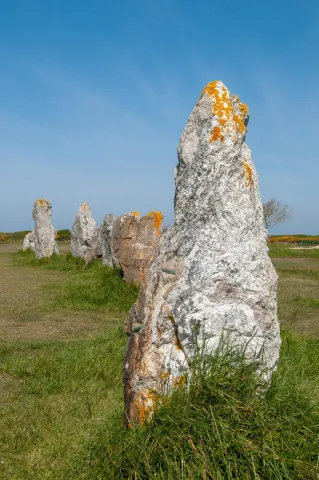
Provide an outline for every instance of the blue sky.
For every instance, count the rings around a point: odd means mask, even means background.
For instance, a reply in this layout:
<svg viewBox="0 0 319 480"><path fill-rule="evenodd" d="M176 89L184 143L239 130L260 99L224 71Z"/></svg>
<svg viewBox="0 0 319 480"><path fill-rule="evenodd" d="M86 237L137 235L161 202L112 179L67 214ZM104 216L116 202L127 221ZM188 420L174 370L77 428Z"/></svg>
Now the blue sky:
<svg viewBox="0 0 319 480"><path fill-rule="evenodd" d="M319 234L319 27L319 0L269 0L219 0L163 0L159 2L143 0L112 2L105 0L12 0L0 2L0 158L1 174L0 203L0 232L32 228L31 210L34 199L41 197L51 200L53 207L53 223L57 229L71 228L78 206L88 200L99 223L106 212L120 214L135 210L144 214L153 209L163 211L168 224L173 221L173 171L177 161L176 149L189 115L206 83L220 79L249 106L251 116L247 138L259 176L262 199L277 198L293 207L293 219L271 232Z"/></svg>

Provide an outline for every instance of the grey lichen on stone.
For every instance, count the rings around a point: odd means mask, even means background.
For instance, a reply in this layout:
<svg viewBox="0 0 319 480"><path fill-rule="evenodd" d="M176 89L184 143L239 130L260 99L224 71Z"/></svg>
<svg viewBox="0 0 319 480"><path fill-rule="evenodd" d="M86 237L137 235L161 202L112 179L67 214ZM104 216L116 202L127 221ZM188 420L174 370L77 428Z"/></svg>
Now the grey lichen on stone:
<svg viewBox="0 0 319 480"><path fill-rule="evenodd" d="M97 225L93 217L92 210L86 201L79 207L71 232L71 252L73 256L82 258L87 262L92 259L92 250L94 253L94 248L92 248L92 242L96 242L98 233L97 230L98 230Z"/></svg>
<svg viewBox="0 0 319 480"><path fill-rule="evenodd" d="M56 240L56 232L51 222L52 212L52 205L50 201L43 199L38 199L34 203L32 214L33 219L35 223L34 234L34 249L36 258L40 258L51 257L55 253L59 253Z"/></svg>
<svg viewBox="0 0 319 480"><path fill-rule="evenodd" d="M34 252L35 250L34 233L34 231L27 233L23 241L23 245L22 247L23 251L30 249Z"/></svg>
<svg viewBox="0 0 319 480"><path fill-rule="evenodd" d="M161 237L156 257L149 268L146 280L142 285L137 302L131 309L126 325L128 339L125 358L124 383L126 418L128 423L143 422L152 411L154 398L150 393L158 390L161 377L172 388L183 384L197 347L205 354L214 354L224 337L236 349L245 351L245 360L263 371L265 380L270 379L279 359L280 337L277 315L277 275L268 255L267 236L263 222L263 214L258 185L258 177L251 157L251 152L245 142L248 120L248 108L236 96L232 96L222 82L214 82L207 85L192 112L182 134L178 150L178 163L175 173L175 222ZM132 332L139 324L145 327L137 335Z"/></svg>

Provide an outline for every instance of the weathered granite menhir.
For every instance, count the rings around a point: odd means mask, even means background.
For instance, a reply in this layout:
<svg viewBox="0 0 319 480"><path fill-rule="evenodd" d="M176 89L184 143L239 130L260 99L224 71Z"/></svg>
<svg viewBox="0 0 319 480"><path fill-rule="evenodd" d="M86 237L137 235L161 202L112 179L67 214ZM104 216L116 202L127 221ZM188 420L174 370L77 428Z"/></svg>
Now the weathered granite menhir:
<svg viewBox="0 0 319 480"><path fill-rule="evenodd" d="M22 247L23 251L30 249L34 252L35 251L34 232L34 231L27 233L23 241L23 245Z"/></svg>
<svg viewBox="0 0 319 480"><path fill-rule="evenodd" d="M32 214L33 219L35 223L34 234L34 249L36 258L51 257L55 253L59 253L56 241L56 232L51 222L52 212L52 206L50 201L43 199L37 199L34 203Z"/></svg>
<svg viewBox="0 0 319 480"><path fill-rule="evenodd" d="M98 257L101 253L101 234L93 217L92 210L86 201L79 208L71 232L71 252L73 256L83 258L87 263Z"/></svg>
<svg viewBox="0 0 319 480"><path fill-rule="evenodd" d="M151 261L153 260L158 245L162 230L163 214L159 212L152 211L142 218L138 212L132 212L116 219L113 225L111 243L115 258L115 264L117 261L122 270L124 280L128 283L133 283L138 286L144 279Z"/></svg>
<svg viewBox="0 0 319 480"><path fill-rule="evenodd" d="M128 338L125 358L124 377L125 405L127 423L142 423L152 412L156 393L160 388L161 381L165 379L166 389L183 385L190 361L194 355L196 342L207 355L215 352L222 338L227 338L235 348L245 348L245 358L263 372L268 381L278 362L280 343L279 324L277 318L277 275L269 258L256 170L252 161L251 152L245 142L248 120L248 108L236 95L232 96L222 82L216 81L207 85L192 112L182 135L178 151L178 163L175 174L175 222L161 237L157 255L142 286L137 302L131 309L126 327Z"/></svg>
<svg viewBox="0 0 319 480"><path fill-rule="evenodd" d="M112 214L105 215L101 228L102 230L102 256L103 264L107 266L114 267L119 266L122 270L124 280L128 283L132 283L139 285L144 279L150 263L154 257L162 230L163 213L152 211L142 218L138 212L132 212L119 217Z"/></svg>
<svg viewBox="0 0 319 480"><path fill-rule="evenodd" d="M119 262L117 257L115 255L112 239L113 228L115 223L119 217L113 214L106 214L102 222L101 227L101 233L102 239L101 243L102 255L102 261L104 265L110 267L114 267L119 266Z"/></svg>

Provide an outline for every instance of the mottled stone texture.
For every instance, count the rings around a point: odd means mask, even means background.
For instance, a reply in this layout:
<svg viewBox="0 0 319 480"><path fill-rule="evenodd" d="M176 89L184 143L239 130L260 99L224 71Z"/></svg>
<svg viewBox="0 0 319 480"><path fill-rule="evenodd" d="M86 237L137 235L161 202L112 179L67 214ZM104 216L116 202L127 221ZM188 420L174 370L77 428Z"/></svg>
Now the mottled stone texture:
<svg viewBox="0 0 319 480"><path fill-rule="evenodd" d="M34 231L27 233L26 235L23 242L23 246L22 248L24 251L28 249L30 249L35 252L34 232Z"/></svg>
<svg viewBox="0 0 319 480"><path fill-rule="evenodd" d="M85 201L79 208L72 228L71 235L71 252L73 256L83 258L87 263L92 257L92 252L94 252L94 248L92 248L92 242L95 242L98 228L92 214L92 210L88 204Z"/></svg>
<svg viewBox="0 0 319 480"><path fill-rule="evenodd" d="M245 346L246 360L265 370L265 378L269 380L279 357L280 337L277 316L277 276L268 254L257 175L245 137L248 120L248 108L219 81L207 85L191 114L181 138L178 150L178 163L175 174L175 222L162 236L155 261L150 266L147 278L142 286L137 303L131 309L126 327L128 338L125 361L124 378L126 417L128 423L141 423L152 412L155 392L161 390L161 384L165 383L166 388L174 388L184 383L189 363L195 352L195 339L205 353L213 354L224 337L240 349Z"/></svg>
<svg viewBox="0 0 319 480"><path fill-rule="evenodd" d="M114 267L119 265L118 259L116 258L114 250L112 240L112 236L113 228L115 221L119 218L113 214L106 214L101 225L101 241L102 257L102 261L105 266Z"/></svg>
<svg viewBox="0 0 319 480"><path fill-rule="evenodd" d="M102 258L102 230L101 228L97 228L95 233L93 237L92 236L91 244L87 251L86 260L88 263L98 258Z"/></svg>
<svg viewBox="0 0 319 480"><path fill-rule="evenodd" d="M35 201L32 213L33 219L35 223L34 234L34 244L35 254L36 258L51 257L54 253L58 253L58 249L56 241L56 232L51 222L52 212L52 206L50 201L41 199Z"/></svg>
<svg viewBox="0 0 319 480"><path fill-rule="evenodd" d="M163 217L162 213L152 211L147 215L141 218L137 211L124 215L118 218L114 223L112 233L112 245L115 257L123 272L124 280L128 283L140 284L144 279L150 263L153 260L155 251L157 247L161 233Z"/></svg>

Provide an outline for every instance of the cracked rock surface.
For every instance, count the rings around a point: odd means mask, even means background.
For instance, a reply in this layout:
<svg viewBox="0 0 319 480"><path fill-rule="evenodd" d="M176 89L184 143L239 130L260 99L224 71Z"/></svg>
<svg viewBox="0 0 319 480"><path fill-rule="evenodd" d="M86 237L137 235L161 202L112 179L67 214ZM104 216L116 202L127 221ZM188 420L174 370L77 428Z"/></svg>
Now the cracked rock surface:
<svg viewBox="0 0 319 480"><path fill-rule="evenodd" d="M92 214L92 210L88 204L85 201L79 208L72 228L71 235L71 252L73 256L83 258L87 263L91 258L92 250L93 244L96 240L97 232L98 228Z"/></svg>
<svg viewBox="0 0 319 480"><path fill-rule="evenodd" d="M268 255L267 236L263 222L263 214L258 185L258 178L252 159L251 152L245 142L248 120L248 108L236 95L232 96L222 82L216 81L207 85L192 112L181 137L178 149L178 163L175 173L175 222L162 236L156 257L141 288L137 302L131 309L126 326L128 336L124 368L124 386L126 419L127 423L142 423L152 412L154 400L164 381L166 388L175 388L184 384L189 363L194 355L196 342L208 355L215 352L222 338L226 338L239 349L245 347L246 360L265 370L265 378L269 380L279 358L280 336L277 315L277 275Z"/></svg>
<svg viewBox="0 0 319 480"><path fill-rule="evenodd" d="M35 223L34 234L34 249L36 258L51 257L54 253L58 253L58 249L56 241L56 232L51 222L52 212L52 205L50 201L42 199L38 199L34 203L32 214L33 219Z"/></svg>

